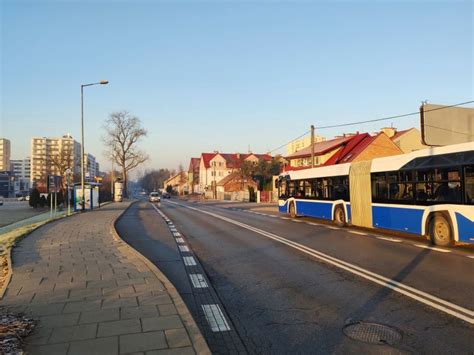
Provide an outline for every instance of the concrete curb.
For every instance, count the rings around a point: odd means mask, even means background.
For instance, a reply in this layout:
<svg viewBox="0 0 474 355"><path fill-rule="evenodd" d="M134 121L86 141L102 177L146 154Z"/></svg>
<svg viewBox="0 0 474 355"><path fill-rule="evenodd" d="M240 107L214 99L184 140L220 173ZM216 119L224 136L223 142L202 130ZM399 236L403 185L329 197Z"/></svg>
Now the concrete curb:
<svg viewBox="0 0 474 355"><path fill-rule="evenodd" d="M134 201L128 205L110 224L110 230L113 238L124 246L128 252L139 258L155 275L164 285L170 296L177 310L179 315L183 322L193 345L194 350L199 354L211 354L210 350L206 342L192 316L190 312L174 286L160 270L150 261L144 256L133 248L120 237L115 228L117 222L120 218L132 205L139 201Z"/></svg>
<svg viewBox="0 0 474 355"><path fill-rule="evenodd" d="M3 285L0 290L0 299L3 299L3 297L6 291L11 279L13 272L11 254L13 248L12 247L7 250L6 256L5 256L7 260L7 273L4 284Z"/></svg>

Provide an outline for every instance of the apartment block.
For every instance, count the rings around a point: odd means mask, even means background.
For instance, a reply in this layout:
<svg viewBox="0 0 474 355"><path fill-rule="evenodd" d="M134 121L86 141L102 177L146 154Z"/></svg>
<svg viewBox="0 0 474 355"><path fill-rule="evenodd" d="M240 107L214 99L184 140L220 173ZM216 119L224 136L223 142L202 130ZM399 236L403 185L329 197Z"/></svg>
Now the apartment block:
<svg viewBox="0 0 474 355"><path fill-rule="evenodd" d="M287 150L287 155L290 155L307 147L311 146L311 136L306 136L302 138L294 140L288 144L286 148ZM316 135L315 134L314 141L315 143L322 142L326 140L326 138L322 136Z"/></svg>
<svg viewBox="0 0 474 355"><path fill-rule="evenodd" d="M28 193L31 186L31 161L30 157L26 157L28 158L21 159L10 160L10 164L12 173L15 179L15 193L24 195Z"/></svg>
<svg viewBox="0 0 474 355"><path fill-rule="evenodd" d="M11 149L11 145L10 140L9 140L5 138L0 138L0 171L10 171L10 165Z"/></svg>
<svg viewBox="0 0 474 355"><path fill-rule="evenodd" d="M99 164L96 160L95 156L89 153L84 155L84 163L86 175L86 178L92 180L97 176L99 176Z"/></svg>
<svg viewBox="0 0 474 355"><path fill-rule="evenodd" d="M47 175L51 174L58 175L64 175L65 169L70 168L76 174L80 174L81 145L73 139L71 135L67 134L59 138L39 137L32 138L31 143L31 174L30 176L32 183L36 183L39 188L44 190L46 181Z"/></svg>

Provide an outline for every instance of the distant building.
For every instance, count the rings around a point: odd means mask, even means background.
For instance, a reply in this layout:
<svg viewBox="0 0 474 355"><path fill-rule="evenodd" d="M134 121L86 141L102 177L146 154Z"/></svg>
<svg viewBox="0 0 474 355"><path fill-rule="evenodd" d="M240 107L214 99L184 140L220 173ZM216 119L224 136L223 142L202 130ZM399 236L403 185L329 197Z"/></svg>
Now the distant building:
<svg viewBox="0 0 474 355"><path fill-rule="evenodd" d="M14 188L14 181L15 179L13 175L10 171L2 171L4 172L0 172L0 195L1 197L8 198L15 197Z"/></svg>
<svg viewBox="0 0 474 355"><path fill-rule="evenodd" d="M423 145L421 137L421 133L418 129L414 128L399 131L395 128L391 127L385 127L380 130L383 132L405 153L409 153L416 150L425 149L429 146Z"/></svg>
<svg viewBox="0 0 474 355"><path fill-rule="evenodd" d="M0 138L0 172L3 171L10 171L10 165L11 149L11 145L10 140L9 140L5 138Z"/></svg>
<svg viewBox="0 0 474 355"><path fill-rule="evenodd" d="M11 170L15 179L15 194L19 194L24 195L28 194L29 190L31 187L31 159L28 157L24 159L16 159L10 161Z"/></svg>
<svg viewBox="0 0 474 355"><path fill-rule="evenodd" d="M247 191L250 186L256 191L258 188L258 184L249 177L243 177L239 172L235 172L228 175L222 179L217 183L217 193L224 192L232 192Z"/></svg>
<svg viewBox="0 0 474 355"><path fill-rule="evenodd" d="M84 165L86 176L87 179L92 181L95 177L99 176L99 164L96 160L95 156L89 153L84 155Z"/></svg>
<svg viewBox="0 0 474 355"><path fill-rule="evenodd" d="M260 158L269 162L272 158L270 154L256 154L252 153L242 154L238 153L232 154L215 152L213 153L201 153L199 172L199 190L201 193L214 188L220 180L232 173L240 171L241 168L244 162L248 162L257 164Z"/></svg>
<svg viewBox="0 0 474 355"><path fill-rule="evenodd" d="M312 137L308 136L303 137L303 138L295 140L291 142L287 145L287 155L290 155L311 145L311 138ZM315 139L314 142L316 143L321 142L326 140L326 138L322 136L315 135Z"/></svg>
<svg viewBox="0 0 474 355"><path fill-rule="evenodd" d="M188 193L188 185L187 174L186 172L182 172L175 175L164 181L163 186L164 189L167 190L167 187L170 186L174 192L180 195L185 195L183 194Z"/></svg>
<svg viewBox="0 0 474 355"><path fill-rule="evenodd" d="M36 184L42 193L46 188L46 179L48 174L60 175L64 175L66 168L70 168L74 174L80 174L81 149L81 145L73 139L71 135L67 134L62 137L57 138L39 137L32 138L31 143L31 182Z"/></svg>
<svg viewBox="0 0 474 355"><path fill-rule="evenodd" d="M385 133L382 132L374 136L367 133L357 133L353 135L345 136L317 143L314 144L314 166L339 164L365 160L369 160L374 158L395 155L404 153L401 150ZM285 157L289 161L289 165L286 170L311 167L311 146Z"/></svg>
<svg viewBox="0 0 474 355"><path fill-rule="evenodd" d="M188 169L188 189L189 193L193 194L194 193L200 193L199 186L199 176L200 158L192 158L191 157L190 162Z"/></svg>

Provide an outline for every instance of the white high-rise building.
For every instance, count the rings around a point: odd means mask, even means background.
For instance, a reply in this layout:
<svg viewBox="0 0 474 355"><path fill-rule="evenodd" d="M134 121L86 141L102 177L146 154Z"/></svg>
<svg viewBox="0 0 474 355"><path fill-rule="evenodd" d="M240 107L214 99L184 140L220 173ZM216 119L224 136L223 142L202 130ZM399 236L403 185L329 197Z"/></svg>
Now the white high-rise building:
<svg viewBox="0 0 474 355"><path fill-rule="evenodd" d="M99 164L96 160L95 156L89 153L84 155L84 161L86 176L86 178L90 180L91 181L97 176L99 176Z"/></svg>
<svg viewBox="0 0 474 355"><path fill-rule="evenodd" d="M10 160L10 164L13 175L15 178L15 193L20 194L27 194L31 186L30 182L31 178L31 161L29 157L24 159L20 159Z"/></svg>
<svg viewBox="0 0 474 355"><path fill-rule="evenodd" d="M10 171L10 163L11 149L11 145L10 140L9 140L5 138L0 138L0 171Z"/></svg>
<svg viewBox="0 0 474 355"><path fill-rule="evenodd" d="M45 185L47 175L64 175L65 169L70 168L76 174L80 173L81 144L73 139L71 135L67 134L59 138L37 137L32 138L31 143L31 182Z"/></svg>

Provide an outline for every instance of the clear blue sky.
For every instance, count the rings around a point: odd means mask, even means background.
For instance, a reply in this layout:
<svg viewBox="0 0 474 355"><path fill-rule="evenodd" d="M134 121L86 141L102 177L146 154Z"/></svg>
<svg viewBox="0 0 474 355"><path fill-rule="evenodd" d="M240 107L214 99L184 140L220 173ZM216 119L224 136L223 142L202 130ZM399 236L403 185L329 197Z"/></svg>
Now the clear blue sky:
<svg viewBox="0 0 474 355"><path fill-rule="evenodd" d="M280 145L303 133L313 124L317 126L368 119L416 111L421 101L426 99L433 103L450 104L473 99L473 6L471 1L349 1L345 2L295 1L276 2L228 1L197 2L193 1L2 1L1 5L1 99L0 136L11 139L13 158L28 156L31 136L59 136L68 131L80 141L80 84L107 79L110 85L85 88L86 151L96 155L104 169L111 166L104 160L100 126L110 112L125 109L140 117L149 134L141 146L150 154L149 168L187 166L190 157L208 151L245 152L249 146L255 152L264 152ZM385 124L378 123L316 132L327 137L349 131L375 131ZM418 116L394 121L395 126L402 128L419 125Z"/></svg>

